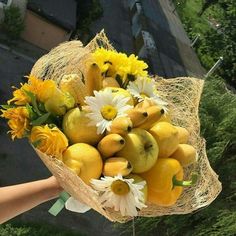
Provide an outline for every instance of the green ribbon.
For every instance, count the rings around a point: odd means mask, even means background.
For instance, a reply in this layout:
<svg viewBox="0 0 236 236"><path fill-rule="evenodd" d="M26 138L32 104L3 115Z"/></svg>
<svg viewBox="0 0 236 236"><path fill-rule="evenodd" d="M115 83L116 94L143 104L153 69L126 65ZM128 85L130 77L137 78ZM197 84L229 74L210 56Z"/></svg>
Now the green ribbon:
<svg viewBox="0 0 236 236"><path fill-rule="evenodd" d="M57 200L49 210L48 212L54 216L57 216L64 207L65 206L65 202L70 198L70 196L67 192L63 191L59 196L58 200Z"/></svg>

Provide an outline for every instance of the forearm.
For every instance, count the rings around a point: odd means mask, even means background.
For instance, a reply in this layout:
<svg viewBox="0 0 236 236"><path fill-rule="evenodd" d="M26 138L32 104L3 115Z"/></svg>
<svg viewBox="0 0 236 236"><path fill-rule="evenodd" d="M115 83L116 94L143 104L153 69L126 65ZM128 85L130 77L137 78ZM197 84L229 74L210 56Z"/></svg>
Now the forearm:
<svg viewBox="0 0 236 236"><path fill-rule="evenodd" d="M31 209L36 206L44 202L57 197L62 190L57 183L55 179L52 176L51 178L37 181L18 185L0 188L0 224L26 211Z"/></svg>

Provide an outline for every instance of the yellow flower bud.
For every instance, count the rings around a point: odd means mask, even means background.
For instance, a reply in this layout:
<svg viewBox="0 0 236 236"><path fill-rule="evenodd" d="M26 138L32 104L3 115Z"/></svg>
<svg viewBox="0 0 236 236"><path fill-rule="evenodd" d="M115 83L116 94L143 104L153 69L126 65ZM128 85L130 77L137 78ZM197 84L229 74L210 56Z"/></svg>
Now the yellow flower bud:
<svg viewBox="0 0 236 236"><path fill-rule="evenodd" d="M65 92L65 93L58 89L56 89L54 93L45 103L45 109L55 115L63 115L67 112L66 111L74 107L75 103L75 101L74 99L69 93Z"/></svg>
<svg viewBox="0 0 236 236"><path fill-rule="evenodd" d="M34 126L31 131L30 138L29 138L31 143L36 146L36 148L40 150L42 152L48 155L53 156L60 160L62 160L62 155L63 151L65 151L68 145L68 141L65 135L56 127L51 128L47 125L43 126Z"/></svg>

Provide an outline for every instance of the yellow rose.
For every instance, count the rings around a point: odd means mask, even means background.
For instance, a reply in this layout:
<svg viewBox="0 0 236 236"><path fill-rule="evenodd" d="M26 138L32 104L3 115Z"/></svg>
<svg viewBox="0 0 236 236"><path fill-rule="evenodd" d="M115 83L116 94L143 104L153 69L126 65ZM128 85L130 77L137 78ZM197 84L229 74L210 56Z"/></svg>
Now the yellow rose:
<svg viewBox="0 0 236 236"><path fill-rule="evenodd" d="M55 81L49 80L44 80L38 79L32 76L29 76L28 79L29 79L28 84L29 85L28 90L29 91L36 95L37 99L41 102L45 102L47 100L51 97L52 97L57 87Z"/></svg>
<svg viewBox="0 0 236 236"><path fill-rule="evenodd" d="M15 108L11 108L6 110L2 110L1 109L2 113L1 117L3 117L9 120L8 123L8 124L11 129L9 132L11 133L13 141L16 138L14 137L21 138L25 136L27 131L29 131L30 127L29 120L29 115L27 109L24 107L17 107Z"/></svg>
<svg viewBox="0 0 236 236"><path fill-rule="evenodd" d="M25 94L24 90L29 90L29 85L27 84L22 84L24 85L21 84L22 87L20 89L16 89L13 93L13 98L8 101L7 103L9 104L13 102L14 104L19 105L25 105L30 102L30 98Z"/></svg>
<svg viewBox="0 0 236 236"><path fill-rule="evenodd" d="M62 155L63 151L65 151L68 145L68 141L65 135L56 127L51 128L47 125L43 126L34 126L31 131L30 138L30 142L35 145L37 149L38 149L42 152L48 155L56 157L57 159L62 160Z"/></svg>

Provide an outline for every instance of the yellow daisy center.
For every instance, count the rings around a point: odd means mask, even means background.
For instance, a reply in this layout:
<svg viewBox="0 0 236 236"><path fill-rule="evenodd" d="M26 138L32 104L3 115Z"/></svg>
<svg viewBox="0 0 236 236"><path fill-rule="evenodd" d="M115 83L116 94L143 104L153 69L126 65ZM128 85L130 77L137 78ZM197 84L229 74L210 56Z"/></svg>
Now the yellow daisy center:
<svg viewBox="0 0 236 236"><path fill-rule="evenodd" d="M100 109L102 115L104 119L109 120L113 120L117 115L117 108L111 105L106 105L102 107L101 110Z"/></svg>
<svg viewBox="0 0 236 236"><path fill-rule="evenodd" d="M117 180L113 182L111 186L111 188L112 192L118 195L125 195L129 193L130 189L129 185L125 182L121 180Z"/></svg>

